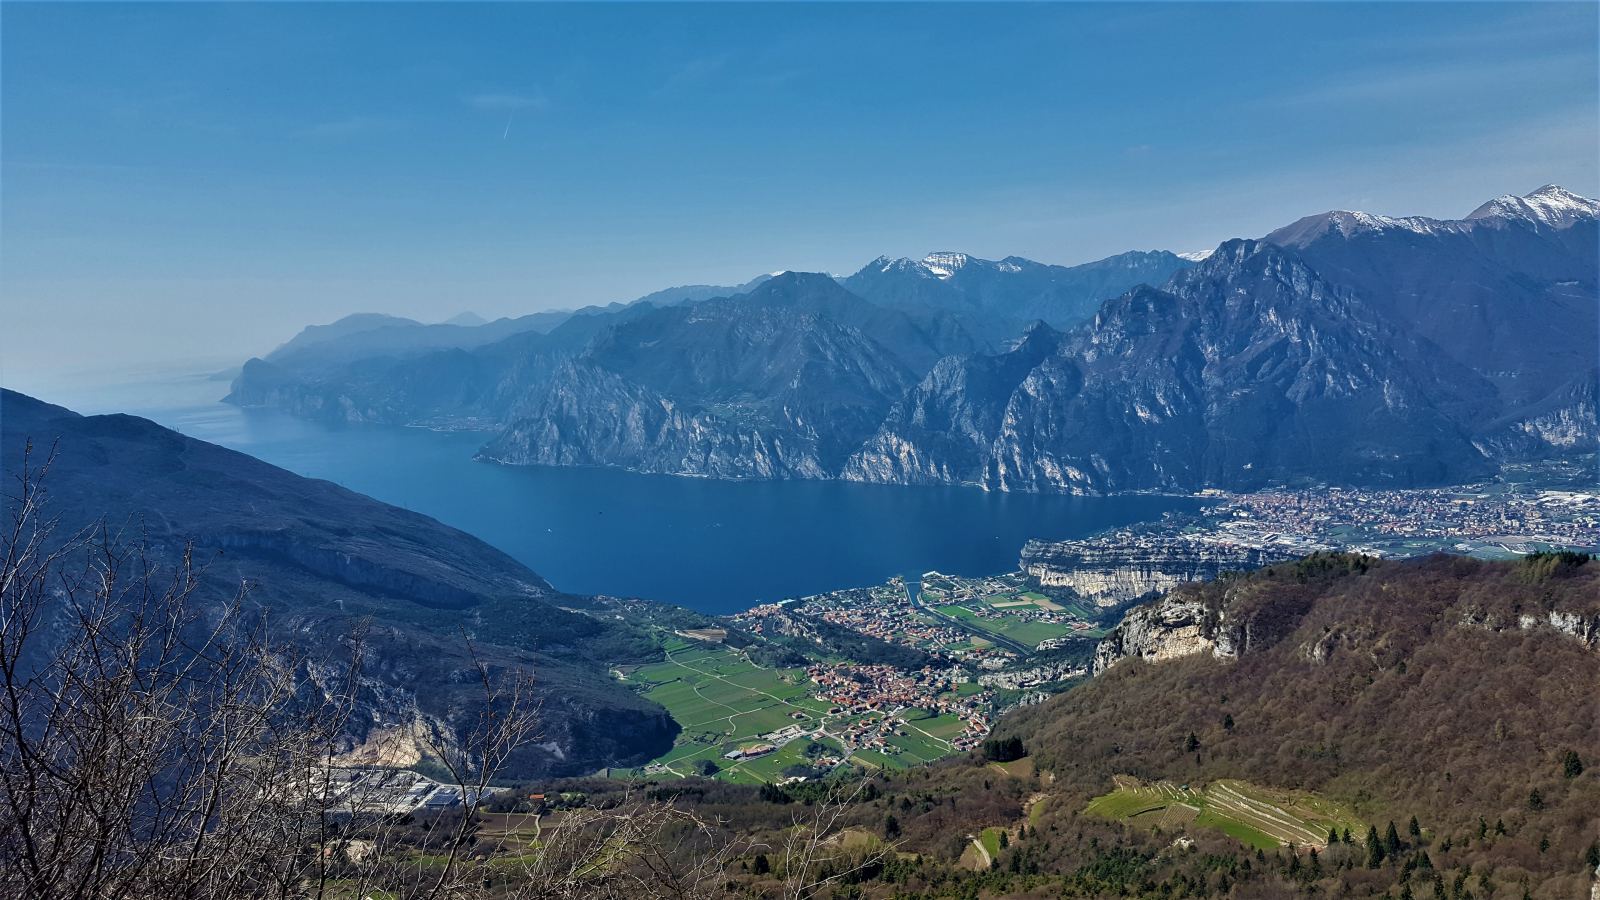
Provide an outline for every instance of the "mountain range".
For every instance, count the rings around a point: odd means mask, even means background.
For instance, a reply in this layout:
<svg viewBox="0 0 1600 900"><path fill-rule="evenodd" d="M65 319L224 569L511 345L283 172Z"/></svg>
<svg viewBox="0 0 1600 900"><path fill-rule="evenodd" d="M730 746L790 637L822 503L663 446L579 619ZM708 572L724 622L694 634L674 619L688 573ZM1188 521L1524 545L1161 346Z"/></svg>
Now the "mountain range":
<svg viewBox="0 0 1600 900"><path fill-rule="evenodd" d="M1595 449L1600 203L1549 185L1525 196L1501 196L1457 221L1332 212L1302 219L1256 240L1230 240L1206 255L1135 251L1073 268L939 251L919 260L878 258L848 277L785 272L730 289L685 288L610 307L462 327L353 317L313 329L242 369L227 400L328 420L475 428L490 432L480 457L503 464L612 465L638 471L736 478L839 478L888 483L972 484L995 490L1098 492L1252 487L1301 481L1400 487L1481 479L1505 462Z"/></svg>

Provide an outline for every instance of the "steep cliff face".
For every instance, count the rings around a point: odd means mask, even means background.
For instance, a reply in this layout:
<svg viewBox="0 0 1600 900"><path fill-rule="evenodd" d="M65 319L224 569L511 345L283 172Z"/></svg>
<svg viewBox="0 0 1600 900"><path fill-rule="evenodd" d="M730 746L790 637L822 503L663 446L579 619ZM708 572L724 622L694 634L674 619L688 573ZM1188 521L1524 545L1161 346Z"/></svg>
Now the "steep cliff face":
<svg viewBox="0 0 1600 900"><path fill-rule="evenodd" d="M827 472L820 457L823 445L814 423L798 416L788 406L772 411L727 404L709 408L687 406L595 366L570 364L557 374L545 397L523 418L516 419L482 449L480 459L507 464L615 466L641 472L700 475L723 478L826 478Z"/></svg>
<svg viewBox="0 0 1600 900"><path fill-rule="evenodd" d="M1096 676L1121 659L1134 657L1148 661L1157 661L1216 651L1217 646L1214 616L1199 597L1174 595L1130 611L1121 624L1097 645L1092 670Z"/></svg>
<svg viewBox="0 0 1600 900"><path fill-rule="evenodd" d="M1499 459L1528 459L1546 455L1580 452L1600 445L1600 415L1597 411L1597 394L1600 390L1600 368L1578 373L1542 400L1520 408L1483 430L1474 440L1487 455Z"/></svg>
<svg viewBox="0 0 1600 900"><path fill-rule="evenodd" d="M1044 587L1065 588L1100 607L1113 607L1165 592L1183 583L1210 580L1228 571L1249 570L1289 557L1260 550L1237 548L1178 536L1146 535L1129 531L1087 541L1029 541L1022 550L1020 568Z"/></svg>
<svg viewBox="0 0 1600 900"><path fill-rule="evenodd" d="M830 478L916 376L903 358L927 359L942 338L906 315L874 309L823 276L785 273L742 297L668 309L613 328L595 340L580 358L559 368L547 391L485 448L484 457L498 462L621 466L638 471L740 478Z"/></svg>
<svg viewBox="0 0 1600 900"><path fill-rule="evenodd" d="M1593 369L1596 359L1595 334L1600 325L1600 283L1600 202L1549 185L1523 197L1507 196L1488 201L1464 219L1394 218L1336 211L1306 218L1270 234L1264 239L1293 249L1326 277L1357 290L1388 317L1430 343L1443 356L1491 382L1506 415L1543 400L1576 373Z"/></svg>
<svg viewBox="0 0 1600 900"><path fill-rule="evenodd" d="M1336 596L1358 591L1360 607L1425 598L1435 620L1449 627L1556 634L1596 653L1600 647L1600 566L1574 558L1531 558L1513 563L1487 563L1460 558L1440 557L1394 563L1338 554L1318 555L1204 583L1185 585L1132 611L1096 648L1093 671L1098 675L1125 658L1160 661L1201 654L1232 660L1287 644L1298 658L1322 664L1341 654L1393 655L1399 639L1367 611L1360 615L1338 609ZM1414 610L1407 613L1407 629L1431 627ZM1413 629L1404 636L1410 642L1419 638Z"/></svg>
<svg viewBox="0 0 1600 900"><path fill-rule="evenodd" d="M1581 452L1600 446L1596 407L1600 203L1553 188L1492 201L1464 220L1398 219L1341 211L1309 217L1257 241L1228 241L1195 265L1170 254L1127 254L1076 268L937 252L921 260L877 260L848 278L785 272L734 296L658 307L645 303L571 316L547 332L526 331L487 345L364 355L358 341L416 339L435 326L366 328L246 365L229 399L337 421L440 424L503 431L483 452L496 462L607 466L731 478L833 478L896 484L973 484L990 490L1086 493L1219 487L1242 490L1296 481L1402 487L1471 481L1510 461ZM350 347L356 358L336 360L335 347Z"/></svg>
<svg viewBox="0 0 1600 900"><path fill-rule="evenodd" d="M1036 323L1005 353L943 358L890 412L883 424L847 461L840 476L848 480L906 484L964 484L987 485L993 481L991 446L1007 412L992 399L1010 394L1027 374L1058 349L1063 335L1042 323Z"/></svg>
<svg viewBox="0 0 1600 900"><path fill-rule="evenodd" d="M1030 366L1021 359L986 362L985 394L948 390L927 381L916 402L888 421L866 445L874 450L846 473L863 480L898 478L897 460L921 474L950 472L993 489L1080 492L1193 489L1207 484L1247 488L1311 475L1345 483L1415 485L1473 478L1488 472L1489 463L1445 412L1479 404L1488 388L1467 372L1430 359L1427 347L1398 333L1358 297L1327 283L1294 255L1266 243L1232 240L1195 268L1182 271L1162 290L1139 288L1104 305L1095 317ZM973 423L986 429L952 444L939 426L946 422ZM1012 355L1036 352L1026 341Z"/></svg>

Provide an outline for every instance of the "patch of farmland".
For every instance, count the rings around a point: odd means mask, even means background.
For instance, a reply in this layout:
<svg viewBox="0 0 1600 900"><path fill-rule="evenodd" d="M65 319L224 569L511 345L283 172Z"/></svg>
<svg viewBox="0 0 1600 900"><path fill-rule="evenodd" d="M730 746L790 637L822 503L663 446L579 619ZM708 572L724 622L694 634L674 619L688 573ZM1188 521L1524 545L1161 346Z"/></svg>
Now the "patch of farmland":
<svg viewBox="0 0 1600 900"><path fill-rule="evenodd" d="M1116 790L1092 799L1086 808L1088 814L1143 825L1168 827L1189 825L1218 830L1252 846L1270 849L1291 843L1323 849L1329 829L1360 831L1366 827L1343 805L1307 792L1279 790L1235 780L1217 780L1200 789L1167 781L1148 783L1119 775Z"/></svg>

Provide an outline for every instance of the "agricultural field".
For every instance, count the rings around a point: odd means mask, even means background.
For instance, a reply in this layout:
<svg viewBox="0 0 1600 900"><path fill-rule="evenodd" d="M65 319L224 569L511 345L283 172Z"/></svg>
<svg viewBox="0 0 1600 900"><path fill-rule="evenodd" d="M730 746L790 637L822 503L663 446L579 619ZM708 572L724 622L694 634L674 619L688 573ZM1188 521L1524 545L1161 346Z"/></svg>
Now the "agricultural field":
<svg viewBox="0 0 1600 900"><path fill-rule="evenodd" d="M962 578L927 572L921 580L921 603L943 616L975 631L987 632L1029 648L1037 648L1042 641L1072 635L1099 637L1105 632L1089 625L1098 613L1075 600L1058 600L1029 588L1027 579L1019 573L979 578Z"/></svg>
<svg viewBox="0 0 1600 900"><path fill-rule="evenodd" d="M794 765L798 759L787 759L788 745L768 756L736 761L723 759L725 753L762 735L796 725L814 729L826 712L828 705L812 696L812 685L802 669L762 669L731 648L672 637L663 642L667 660L638 668L624 676L628 682L642 686L644 696L664 706L683 729L670 752L653 761L675 775L689 776L701 760L715 761L730 780L738 780L742 772L762 773L749 780L769 780L770 758L786 759L782 766Z"/></svg>
<svg viewBox="0 0 1600 900"><path fill-rule="evenodd" d="M1166 781L1147 783L1125 776L1116 776L1116 790L1092 799L1085 810L1089 814L1162 829L1195 827L1219 830L1250 846L1270 850L1293 842L1296 846L1324 848L1330 828L1360 833L1366 828L1347 807L1310 793L1272 789L1234 780L1218 780L1200 788Z"/></svg>
<svg viewBox="0 0 1600 900"><path fill-rule="evenodd" d="M1024 616L1019 608L989 604L985 601L987 615L980 614L973 603L939 606L937 611L960 622L989 631L1031 647L1036 647L1042 641L1071 634L1074 630L1071 623L1062 621L1053 622L1030 620ZM1032 603L1024 602L1016 605L1027 610L1037 610L1042 608Z"/></svg>

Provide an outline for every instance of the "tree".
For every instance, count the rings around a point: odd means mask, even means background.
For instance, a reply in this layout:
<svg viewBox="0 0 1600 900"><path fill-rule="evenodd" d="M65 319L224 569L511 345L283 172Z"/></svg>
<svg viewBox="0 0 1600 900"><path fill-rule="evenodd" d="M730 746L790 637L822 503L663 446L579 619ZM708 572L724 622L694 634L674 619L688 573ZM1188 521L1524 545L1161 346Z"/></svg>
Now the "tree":
<svg viewBox="0 0 1600 900"><path fill-rule="evenodd" d="M541 853L506 866L489 864L500 845L476 829L489 784L512 753L535 733L537 718L525 672L493 672L476 657L468 674L485 692L455 725L413 735L459 804L411 828L410 817L392 816L396 772L372 769L358 779L339 758L360 698L365 642L359 625L346 637L341 659L304 660L279 641L264 612L252 609L247 592L197 565L190 550L122 541L103 525L61 535L45 512L39 478L50 466L32 468L29 447L0 532L0 858L0 897L244 900L242 898L379 895L470 900L491 895L511 898L704 897L723 879L728 847L692 815L662 803L620 802L605 810L576 810L541 840Z"/></svg>
<svg viewBox="0 0 1600 900"><path fill-rule="evenodd" d="M1223 721L1223 728L1230 733L1234 730L1235 724L1233 717L1229 714L1225 714Z"/></svg>
<svg viewBox="0 0 1600 900"><path fill-rule="evenodd" d="M834 781L827 786L826 792L809 806L808 810L797 812L782 844L783 899L788 900L811 900L837 884L846 883L863 872L880 866L885 859L893 857L892 844L858 852L846 847L837 839L856 803L865 799L870 788L874 797L878 788L868 778L852 781Z"/></svg>
<svg viewBox="0 0 1600 900"><path fill-rule="evenodd" d="M886 815L883 829L885 838L891 840L899 837L901 833L901 827L897 818L892 813Z"/></svg>
<svg viewBox="0 0 1600 900"><path fill-rule="evenodd" d="M1006 738L992 738L985 740L982 746L982 752L985 759L996 762L1010 762L1023 758L1026 754L1026 750L1020 737L1013 736Z"/></svg>
<svg viewBox="0 0 1600 900"><path fill-rule="evenodd" d="M1391 819L1387 826L1384 838L1384 848L1386 853L1391 855L1397 852L1401 849L1401 844L1395 824Z"/></svg>
<svg viewBox="0 0 1600 900"><path fill-rule="evenodd" d="M1422 838L1422 831L1418 820L1414 814L1408 824L1408 833L1414 841L1420 842Z"/></svg>
<svg viewBox="0 0 1600 900"><path fill-rule="evenodd" d="M757 853L753 859L751 869L752 873L759 876L769 874L771 870L770 862L765 853Z"/></svg>
<svg viewBox="0 0 1600 900"><path fill-rule="evenodd" d="M1201 747L1200 742L1197 736L1194 732L1190 732L1185 741L1185 751L1190 752L1196 751Z"/></svg>
<svg viewBox="0 0 1600 900"><path fill-rule="evenodd" d="M1541 792L1536 788L1530 791L1527 802L1528 808L1533 811L1543 811L1545 804Z"/></svg>
<svg viewBox="0 0 1600 900"><path fill-rule="evenodd" d="M1366 866L1370 869L1378 869L1382 863L1385 855L1383 847L1375 827L1370 825L1365 844L1366 848Z"/></svg>
<svg viewBox="0 0 1600 900"><path fill-rule="evenodd" d="M1326 841L1327 846L1331 847L1339 843L1339 837L1336 829L1330 826Z"/></svg>
<svg viewBox="0 0 1600 900"><path fill-rule="evenodd" d="M1577 777L1583 773L1584 767L1580 757L1574 750L1569 749L1564 753L1562 764L1563 773L1564 777L1571 779Z"/></svg>

